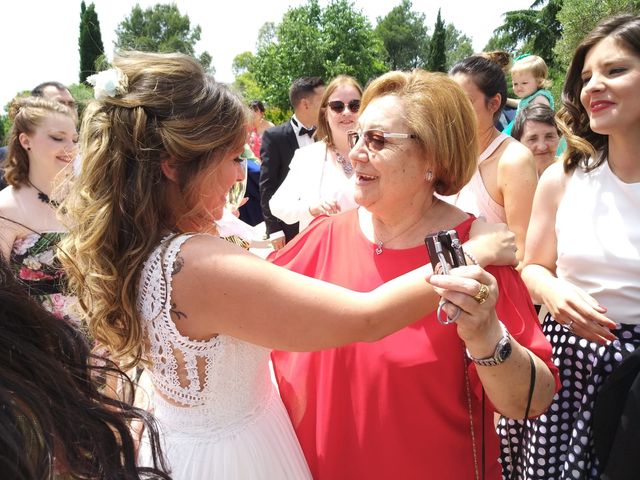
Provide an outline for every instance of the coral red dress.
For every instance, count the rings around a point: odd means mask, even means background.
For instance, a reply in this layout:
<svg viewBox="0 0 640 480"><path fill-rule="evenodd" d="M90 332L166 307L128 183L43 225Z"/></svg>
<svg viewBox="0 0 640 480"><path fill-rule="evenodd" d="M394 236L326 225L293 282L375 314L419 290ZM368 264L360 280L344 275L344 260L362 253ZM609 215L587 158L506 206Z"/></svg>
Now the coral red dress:
<svg viewBox="0 0 640 480"><path fill-rule="evenodd" d="M484 419L485 475L486 480L501 479L501 471L498 463L499 445L494 426L493 408L486 397L482 416L482 390L474 365L469 365L466 376L463 344L457 335L455 325L442 326L432 313L413 324L377 342L351 344L344 347L309 353L273 352L272 357L281 394L313 475L315 479L431 479L447 480L474 479L482 467L482 419ZM270 260L289 269L359 291L370 291L385 282L426 263L428 259L426 247L422 246L403 250L384 249L381 255L376 255L374 245L363 236L358 224L357 209L336 216L320 217L283 249L274 253ZM498 280L502 292L497 307L498 315L515 338L542 358L557 376L557 372L550 359L551 349L541 330L527 291L518 274L511 267L493 267L488 269ZM457 226L460 239L466 241L473 218ZM469 404L472 410L473 436L469 409ZM467 377L471 388L465 387Z"/></svg>

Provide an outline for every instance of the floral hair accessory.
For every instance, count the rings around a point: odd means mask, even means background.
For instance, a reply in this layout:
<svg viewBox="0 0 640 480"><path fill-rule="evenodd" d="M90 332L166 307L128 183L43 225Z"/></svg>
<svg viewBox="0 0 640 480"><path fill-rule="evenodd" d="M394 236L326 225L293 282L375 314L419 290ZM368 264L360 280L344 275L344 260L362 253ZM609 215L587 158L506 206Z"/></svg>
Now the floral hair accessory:
<svg viewBox="0 0 640 480"><path fill-rule="evenodd" d="M125 73L117 67L112 68L87 77L86 81L94 86L94 98L97 100L102 100L108 97L114 97L126 93L128 88L128 79Z"/></svg>

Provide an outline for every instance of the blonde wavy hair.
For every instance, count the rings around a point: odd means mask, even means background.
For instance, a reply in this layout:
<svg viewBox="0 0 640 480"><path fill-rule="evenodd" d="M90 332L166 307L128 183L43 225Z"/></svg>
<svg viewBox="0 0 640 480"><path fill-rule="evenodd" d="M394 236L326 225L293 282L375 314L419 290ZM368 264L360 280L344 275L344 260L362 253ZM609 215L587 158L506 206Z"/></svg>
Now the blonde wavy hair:
<svg viewBox="0 0 640 480"><path fill-rule="evenodd" d="M20 188L28 183L29 167L29 158L27 152L20 142L19 136L23 133L30 135L42 124L45 119L57 114L65 115L72 119L75 125L76 118L73 112L67 107L57 102L38 97L16 97L10 105L8 115L13 124L9 132L7 143L8 149L4 170L4 176L7 183L15 188Z"/></svg>
<svg viewBox="0 0 640 480"><path fill-rule="evenodd" d="M240 99L227 88L205 73L197 61L187 55L132 52L120 52L112 62L126 77L128 87L114 94L102 96L88 106L84 114L80 137L82 169L64 204L69 220L69 233L63 242L61 259L68 273L71 292L77 295L94 338L108 347L112 356L130 366L140 361L143 345L142 331L136 308L138 279L143 265L164 234L183 231L181 225L212 225L213 220L200 201L200 193L221 159L244 144L249 112ZM160 169L164 160L175 169L179 194L169 199L167 193L169 181Z"/></svg>
<svg viewBox="0 0 640 480"><path fill-rule="evenodd" d="M403 101L403 108L399 113L405 120L411 132L417 135L417 140L428 158L432 158L433 179L435 192L442 195L454 195L473 177L477 163L477 150L475 113L467 96L456 83L444 74L415 69L411 72L394 71L383 75L372 81L365 90L362 99L360 111L364 111L369 103L376 98L387 95L395 95Z"/></svg>
<svg viewBox="0 0 640 480"><path fill-rule="evenodd" d="M538 88L551 88L552 83L548 78L548 68L544 59L536 55L529 55L519 60L516 60L511 68L511 73L530 72L536 80Z"/></svg>

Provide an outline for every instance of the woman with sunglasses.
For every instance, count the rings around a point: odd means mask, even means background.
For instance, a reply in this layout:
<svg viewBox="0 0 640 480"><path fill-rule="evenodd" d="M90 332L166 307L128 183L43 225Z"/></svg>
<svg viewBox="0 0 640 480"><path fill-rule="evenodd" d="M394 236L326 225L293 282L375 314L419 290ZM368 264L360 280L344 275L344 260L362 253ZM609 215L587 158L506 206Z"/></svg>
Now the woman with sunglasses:
<svg viewBox="0 0 640 480"><path fill-rule="evenodd" d="M346 132L353 129L357 120L362 90L357 80L350 76L339 75L325 89L319 112L318 127L314 137L321 141L297 150L291 162L289 173L268 204L273 214L289 225L300 222L300 231L307 227L315 217L325 214L333 214L357 207L353 198L353 168L348 158L349 148Z"/></svg>
<svg viewBox="0 0 640 480"><path fill-rule="evenodd" d="M541 414L552 399L558 375L550 360L550 347L541 330L525 286L514 268L469 266L453 270L452 275L435 275L429 281L448 302L441 308L457 325L441 325L442 313L432 312L417 322L379 341L357 343L312 353L273 352L272 357L281 394L315 479L433 479L445 480L502 478L498 462L499 444L493 424L493 410L518 418ZM359 291L369 291L423 263L429 256L424 243L425 234L455 229L468 255L466 263L496 264L501 262L469 238L471 230L484 224L435 196L456 194L471 177L476 166L476 138L473 111L465 93L447 76L416 70L410 73L391 72L373 81L364 92L357 128L348 134L356 182L354 196L359 208L337 215L321 217L283 249L271 254L273 262L288 269ZM474 271L484 276L465 279L465 288L455 292L447 289L456 274ZM486 292L487 271L493 275L491 293ZM510 295L497 295L498 287ZM515 260L510 244L507 249Z"/></svg>

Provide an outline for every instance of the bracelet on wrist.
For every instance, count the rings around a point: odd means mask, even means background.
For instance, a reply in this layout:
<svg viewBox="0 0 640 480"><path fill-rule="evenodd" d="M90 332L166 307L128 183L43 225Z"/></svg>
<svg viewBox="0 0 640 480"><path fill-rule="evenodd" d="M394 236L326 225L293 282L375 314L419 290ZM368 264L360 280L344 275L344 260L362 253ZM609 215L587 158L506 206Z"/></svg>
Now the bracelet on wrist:
<svg viewBox="0 0 640 480"><path fill-rule="evenodd" d="M479 266L480 265L474 255L467 251L464 252L464 253L467 258L475 265Z"/></svg>

